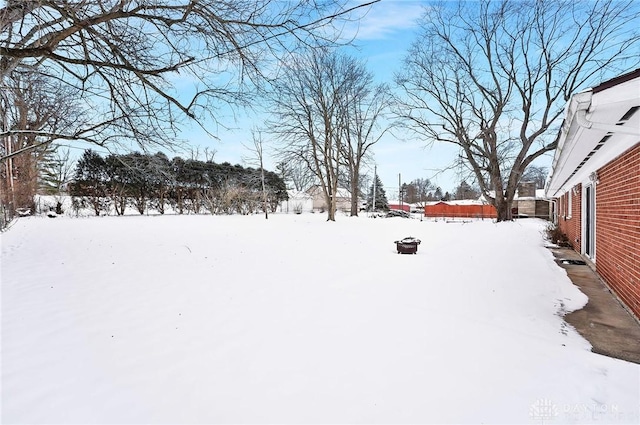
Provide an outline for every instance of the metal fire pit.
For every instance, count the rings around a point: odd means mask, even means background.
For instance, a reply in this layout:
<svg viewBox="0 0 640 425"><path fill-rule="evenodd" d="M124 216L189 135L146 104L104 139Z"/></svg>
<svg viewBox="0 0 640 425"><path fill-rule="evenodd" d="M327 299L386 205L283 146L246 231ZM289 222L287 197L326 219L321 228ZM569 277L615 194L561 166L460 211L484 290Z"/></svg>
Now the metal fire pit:
<svg viewBox="0 0 640 425"><path fill-rule="evenodd" d="M417 254L418 245L422 242L418 239L413 237L406 237L399 241L395 241L397 249L397 254Z"/></svg>

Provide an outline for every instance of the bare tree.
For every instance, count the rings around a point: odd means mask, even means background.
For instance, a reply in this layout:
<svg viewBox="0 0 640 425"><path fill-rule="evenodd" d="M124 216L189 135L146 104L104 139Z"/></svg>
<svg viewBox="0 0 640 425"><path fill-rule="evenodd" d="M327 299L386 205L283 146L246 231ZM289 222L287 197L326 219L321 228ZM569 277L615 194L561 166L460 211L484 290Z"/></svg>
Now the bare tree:
<svg viewBox="0 0 640 425"><path fill-rule="evenodd" d="M19 208L33 208L34 204L33 198L38 188L38 174L41 167L41 162L52 154L54 149L50 145L51 139L37 134L42 128L57 129L66 129L74 122L82 122L82 114L75 108L74 101L76 93L61 86L59 82L37 74L16 71L6 78L0 94L0 133L4 133L6 137L0 137L0 155L2 166L0 173L0 201L10 213Z"/></svg>
<svg viewBox="0 0 640 425"><path fill-rule="evenodd" d="M272 69L269 62L292 47L291 41L309 43L322 39L328 43L339 36L339 30L326 28L354 16L354 10L371 5L379 0L347 8L342 0L316 0L312 1L272 0L8 0L0 10L0 79L2 83L17 71L26 70L53 78L82 92L83 109L94 111L93 122L58 131L51 129L2 129L1 137L27 131L33 135L45 135L52 139L86 140L99 145L134 139L144 150L153 145L167 146L174 143L181 119L188 116L201 122L208 117L215 120L216 107L221 104L244 105L249 87L262 84L265 69Z"/></svg>
<svg viewBox="0 0 640 425"><path fill-rule="evenodd" d="M465 160L473 171L482 191L498 210L498 221L511 220L511 206L518 183L528 166L542 155L556 148L558 129L565 105L571 94L615 73L637 66L640 60L640 41L637 22L640 16L640 3L633 1L597 0L580 2L560 0L541 1L483 0L478 2L432 3L420 21L421 32L408 53L403 71L395 78L405 95L397 112L406 120L407 127L430 142L448 142L460 146Z"/></svg>
<svg viewBox="0 0 640 425"><path fill-rule="evenodd" d="M405 195L406 195L405 201L409 203L415 203L424 206L424 202L430 200L430 195L436 188L434 184L428 179L419 178L410 182L406 187Z"/></svg>
<svg viewBox="0 0 640 425"><path fill-rule="evenodd" d="M285 143L281 155L293 163L306 165L320 183L328 208L328 220L334 220L339 183L350 185L351 199L351 215L358 215L358 198L360 190L360 174L361 166L371 148L384 134L385 130L380 128L382 115L388 107L390 96L385 85L374 86L372 77L362 61L326 48L310 49L306 55L293 58L289 70L281 80L275 83L274 96L274 110L278 118L271 123L274 131Z"/></svg>
<svg viewBox="0 0 640 425"><path fill-rule="evenodd" d="M264 143L262 137L261 132L257 130L252 130L252 138L253 146L250 147L244 146L251 151L251 157L244 159L248 162L257 166L260 174L260 181L261 187L263 208L265 215L265 219L268 219L268 195L265 182L264 157L263 147Z"/></svg>
<svg viewBox="0 0 640 425"><path fill-rule="evenodd" d="M274 83L273 98L273 111L276 117L270 124L272 131L283 143L281 155L296 162L305 162L319 182L327 207L327 221L335 221L341 146L344 135L344 116L340 114L346 86L350 84L349 73L349 63L326 48L311 49L305 56L293 56L286 71L279 80Z"/></svg>
<svg viewBox="0 0 640 425"><path fill-rule="evenodd" d="M522 179L524 181L528 181L536 183L536 189L543 189L545 185L546 179L548 175L548 168L546 167L532 165L527 168L523 174Z"/></svg>
<svg viewBox="0 0 640 425"><path fill-rule="evenodd" d="M300 161L298 155L289 155L289 157L279 162L276 166L278 173L283 180L284 181L294 186L288 186L299 192L303 192L310 188L315 182L315 177L312 170L308 166L306 161Z"/></svg>
<svg viewBox="0 0 640 425"><path fill-rule="evenodd" d="M391 96L387 86L382 84L374 86L372 74L366 70L365 64L351 58L353 69L350 77L352 80L345 89L344 98L342 109L343 118L344 142L341 146L341 157L346 169L350 188L351 198L350 216L358 216L358 203L360 192L360 174L362 166L373 145L378 142L387 130L387 127L381 127L385 112L389 109Z"/></svg>

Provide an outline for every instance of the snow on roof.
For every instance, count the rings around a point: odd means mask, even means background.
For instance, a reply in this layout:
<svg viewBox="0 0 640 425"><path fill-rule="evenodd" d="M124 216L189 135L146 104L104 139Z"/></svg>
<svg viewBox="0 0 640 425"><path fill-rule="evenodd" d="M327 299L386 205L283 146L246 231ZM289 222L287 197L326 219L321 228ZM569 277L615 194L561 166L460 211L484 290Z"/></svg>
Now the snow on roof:
<svg viewBox="0 0 640 425"><path fill-rule="evenodd" d="M349 199L351 198L351 194L349 190L344 188L338 188L337 190L336 197L339 198L345 198ZM319 185L315 185L313 186L307 190L307 193L313 196L315 196L320 193L322 193L322 189Z"/></svg>
<svg viewBox="0 0 640 425"><path fill-rule="evenodd" d="M440 201L430 201L425 203L425 205L435 205L439 204L458 205L485 205L488 203L478 199L468 199L464 200L460 200Z"/></svg>
<svg viewBox="0 0 640 425"><path fill-rule="evenodd" d="M541 200L548 200L548 199L545 193L545 189L536 189L535 193L535 197L519 197L519 195L517 189L514 198L514 200L519 200L517 199L523 200L527 199L532 200L532 199ZM489 196L493 198L494 196L495 198L495 191L489 191ZM487 199L484 195L481 195L479 199L479 200L484 201Z"/></svg>
<svg viewBox="0 0 640 425"><path fill-rule="evenodd" d="M297 199L312 199L312 197L309 193L301 191L293 190L287 190L287 194L288 194L290 200Z"/></svg>

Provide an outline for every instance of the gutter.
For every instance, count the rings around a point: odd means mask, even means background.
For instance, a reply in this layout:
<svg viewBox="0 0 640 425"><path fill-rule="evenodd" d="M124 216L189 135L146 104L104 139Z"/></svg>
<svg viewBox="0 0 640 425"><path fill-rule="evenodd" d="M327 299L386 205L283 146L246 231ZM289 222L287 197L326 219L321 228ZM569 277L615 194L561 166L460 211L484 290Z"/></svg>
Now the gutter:
<svg viewBox="0 0 640 425"><path fill-rule="evenodd" d="M558 145L555 151L550 173L547 177L547 181L545 185L545 197L555 198L560 190L554 187L554 193L551 195L551 184L556 177L555 172L559 166L561 161L566 162L563 153L565 149L565 142L570 136L576 133L578 128L584 127L578 123L577 116L579 112L583 113L585 124L590 123L586 118L586 113L591 105L592 95L592 91L588 90L573 95L565 107L565 117L561 126L560 131Z"/></svg>
<svg viewBox="0 0 640 425"><path fill-rule="evenodd" d="M584 128L605 131L610 133L614 133L631 135L640 137L640 128L626 127L619 125L614 125L610 124L593 122L588 120L586 116L589 105L588 104L585 109L583 104L578 106L583 108L576 110L576 121L578 125Z"/></svg>
<svg viewBox="0 0 640 425"><path fill-rule="evenodd" d="M547 178L547 182L545 186L545 195L551 198L555 198L560 191L559 187L552 187L552 183L555 177L555 172L561 163L565 163L566 159L562 153L565 149L565 143L567 139L573 137L577 132L579 128L606 132L612 134L629 135L640 138L640 129L633 126L625 126L623 121L617 124L593 122L587 118L587 114L592 106L593 90L589 90L573 95L566 107L565 114L565 119L561 127L560 132L558 146L552 164L551 172Z"/></svg>

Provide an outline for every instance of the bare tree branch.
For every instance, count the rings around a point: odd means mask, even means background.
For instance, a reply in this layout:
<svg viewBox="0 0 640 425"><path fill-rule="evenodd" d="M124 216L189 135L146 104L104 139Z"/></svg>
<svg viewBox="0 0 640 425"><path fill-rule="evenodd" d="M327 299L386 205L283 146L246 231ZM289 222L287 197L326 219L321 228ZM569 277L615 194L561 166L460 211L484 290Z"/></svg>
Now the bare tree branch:
<svg viewBox="0 0 640 425"><path fill-rule="evenodd" d="M292 0L43 0L35 1L9 0L0 10L0 82L4 88L7 79L16 72L33 72L55 79L82 93L76 99L86 110L94 112L92 127L100 130L91 135L84 131L88 140L135 140L143 149L155 145L165 146L173 144L183 119L194 119L207 130L205 122L209 117L215 122L219 117L215 115L217 105L246 106L251 91L261 86L282 55L301 42L308 44L336 42L339 35L338 24L348 19L359 9L363 10L380 0L345 7L347 0L317 0L300 2Z"/></svg>
<svg viewBox="0 0 640 425"><path fill-rule="evenodd" d="M557 138L553 131L559 127L565 104L571 94L601 80L638 66L640 62L640 34L636 23L640 14L640 4L634 1L601 0L582 2L560 0L544 1L483 0L479 2L432 3L421 21L421 33L406 57L404 70L395 77L405 96L398 100L397 114L404 120L406 128L425 139L426 143L441 141L459 146L483 193L488 195L497 209L499 220L510 220L513 197L524 172L538 158L556 148Z"/></svg>

